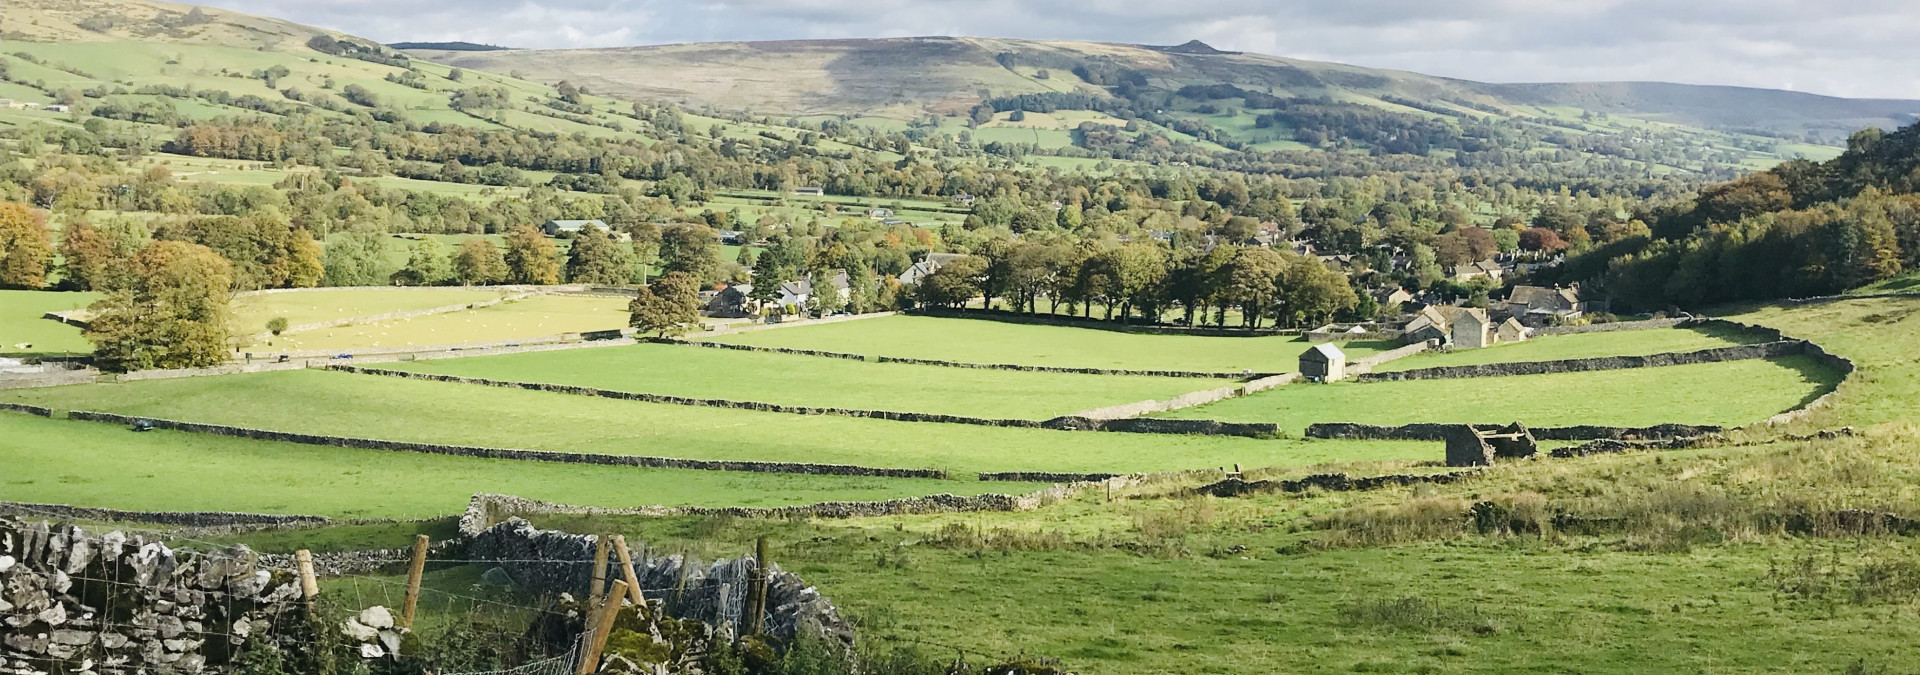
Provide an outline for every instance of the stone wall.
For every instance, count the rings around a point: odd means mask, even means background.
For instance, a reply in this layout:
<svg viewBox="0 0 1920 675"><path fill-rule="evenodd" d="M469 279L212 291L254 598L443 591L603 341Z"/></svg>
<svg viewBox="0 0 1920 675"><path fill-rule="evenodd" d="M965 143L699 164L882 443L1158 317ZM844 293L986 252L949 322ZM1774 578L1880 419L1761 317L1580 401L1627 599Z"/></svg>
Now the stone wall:
<svg viewBox="0 0 1920 675"><path fill-rule="evenodd" d="M828 475L947 479L950 475L945 470L928 469L871 468L850 465L691 459L460 446L295 433L139 417L92 411L69 411L68 419L131 425L138 420L146 420L161 429L281 442L372 450L448 455L481 458L658 468Z"/></svg>
<svg viewBox="0 0 1920 675"><path fill-rule="evenodd" d="M0 402L0 411L29 414L44 417L52 417L52 410L49 408L18 403L4 402Z"/></svg>
<svg viewBox="0 0 1920 675"><path fill-rule="evenodd" d="M1644 368L1784 357L1803 353L1808 343L1794 339L1762 343L1713 348L1689 352L1671 352L1640 356L1616 356L1531 362L1512 362L1440 367L1364 374L1354 377L1355 381L1361 382L1492 377Z"/></svg>
<svg viewBox="0 0 1920 675"><path fill-rule="evenodd" d="M1697 320L1690 317L1679 317L1636 321L1564 326L1552 326L1534 329L1534 336L1570 335L1575 334L1672 328L1684 326Z"/></svg>
<svg viewBox="0 0 1920 675"><path fill-rule="evenodd" d="M1431 474L1400 474L1360 477L1356 478L1345 474L1316 474L1293 480L1247 481L1236 475L1229 476L1225 480L1195 488L1193 493L1224 497L1234 497L1264 492L1302 493L1311 490L1338 491L1365 491L1383 488L1421 484L1449 484L1480 475L1480 470L1473 470Z"/></svg>
<svg viewBox="0 0 1920 675"><path fill-rule="evenodd" d="M1120 476L1123 474L1097 473L1028 472L993 472L978 474L978 480L984 481L1060 483L1100 482Z"/></svg>
<svg viewBox="0 0 1920 675"><path fill-rule="evenodd" d="M742 351L843 359L864 361L868 360L866 356L858 354L826 351L771 347L724 343L667 339L649 339L648 342Z"/></svg>
<svg viewBox="0 0 1920 675"><path fill-rule="evenodd" d="M965 425L1074 431L1216 435L1268 437L1279 433L1278 425L1255 423L1229 423L1207 420L1158 420L1130 419L1098 420L1073 416L1065 416L1044 420L1000 419L928 413L802 406L719 399L706 399L620 391L570 385L495 380L450 375L335 365L330 370L362 374L519 389L545 392L667 404L712 407L788 414L840 416L908 422L961 424Z"/></svg>
<svg viewBox="0 0 1920 675"><path fill-rule="evenodd" d="M1344 375L1349 378L1369 373L1379 365L1427 351L1434 347L1435 341L1422 341L1373 355L1349 362L1344 371Z"/></svg>
<svg viewBox="0 0 1920 675"><path fill-rule="evenodd" d="M949 361L945 360L879 356L872 359L878 362L962 368L1077 374L1160 377L1221 379L1247 379L1269 377L1278 373L1184 371L1178 370L1142 370L1041 366L1018 364L989 364Z"/></svg>
<svg viewBox="0 0 1920 675"><path fill-rule="evenodd" d="M161 672L194 673L221 670L242 647L264 640L291 646L303 643L305 607L297 579L290 571L259 566L245 547L195 553L175 550L141 535L112 532L97 535L73 526L0 519L0 626L0 671L17 673L78 672L128 673Z"/></svg>
<svg viewBox="0 0 1920 675"><path fill-rule="evenodd" d="M596 537L535 528L524 520L512 519L476 533L468 544L467 555L476 560L492 560L522 588L538 592L583 594L591 583ZM668 614L677 618L698 620L716 626L741 627L746 594L758 563L750 557L722 560L706 565L682 555L655 557L642 547L632 569L646 599L661 601ZM765 627L768 633L786 641L803 634L851 639L853 627L840 616L834 604L798 577L775 563L768 565L769 579ZM609 571L608 579L624 579L624 571ZM611 570L620 570L617 559L608 562Z"/></svg>
<svg viewBox="0 0 1920 675"><path fill-rule="evenodd" d="M1722 433L1723 427L1676 424L1664 424L1637 428L1584 425L1563 427L1528 427L1536 439L1562 441L1608 439L1625 440L1650 439L1689 438ZM1349 423L1316 423L1307 428L1306 437L1322 439L1445 441L1449 429L1461 425L1438 423L1420 423L1398 426L1383 426ZM1481 426L1501 426L1496 423Z"/></svg>
<svg viewBox="0 0 1920 675"><path fill-rule="evenodd" d="M60 386L93 383L100 371L89 369L78 369L50 372L23 374L10 374L0 375L0 389L18 389Z"/></svg>
<svg viewBox="0 0 1920 675"><path fill-rule="evenodd" d="M1840 387L1846 383L1856 371L1856 366L1850 359L1829 353L1825 349L1814 343L1808 342L1803 354L1811 358L1820 365L1833 370L1841 374L1841 382L1832 390L1824 393L1815 399L1796 408L1771 417L1764 423L1770 426L1789 424L1800 420L1818 411L1831 407L1840 391Z"/></svg>
<svg viewBox="0 0 1920 675"><path fill-rule="evenodd" d="M1303 334L1306 340L1310 342L1332 342L1373 341L1390 342L1402 340L1405 336L1404 331L1390 330L1375 330L1357 333L1347 332L1308 332Z"/></svg>
<svg viewBox="0 0 1920 675"><path fill-rule="evenodd" d="M391 320L428 316L472 309L479 309L519 300L546 293L543 291L517 293L493 299L475 302L412 310L407 310L371 315L347 317L290 326L281 332L287 334L336 327ZM256 340L267 340L275 336L268 331L254 334Z"/></svg>
<svg viewBox="0 0 1920 675"><path fill-rule="evenodd" d="M1168 325L1164 324L1125 324L1115 321L1050 314L1030 314L1002 310L925 308L908 310L908 314L933 317L989 320L1007 323L1081 328L1140 334L1201 336L1206 337L1263 337L1302 334L1299 329L1246 329Z"/></svg>
<svg viewBox="0 0 1920 675"><path fill-rule="evenodd" d="M1110 420L1137 417L1153 413L1164 412L1203 405L1272 389L1297 379L1298 373L1288 373L1253 380L1245 383L1188 393L1164 400L1151 400L1105 407L1074 413L1070 416L1101 420Z"/></svg>
<svg viewBox="0 0 1920 675"><path fill-rule="evenodd" d="M334 522L326 516L262 514L231 512L200 512L132 511L106 508L0 501L0 515L11 515L27 518L49 517L102 522L134 522L150 524L202 528L236 525L267 525L301 527L313 527L329 525Z"/></svg>

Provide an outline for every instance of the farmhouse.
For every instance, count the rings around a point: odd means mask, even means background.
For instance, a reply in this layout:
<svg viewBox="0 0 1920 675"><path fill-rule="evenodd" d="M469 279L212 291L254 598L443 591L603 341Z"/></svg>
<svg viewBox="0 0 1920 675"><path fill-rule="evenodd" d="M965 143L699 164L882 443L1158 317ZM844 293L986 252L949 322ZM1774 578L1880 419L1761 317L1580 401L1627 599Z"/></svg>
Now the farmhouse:
<svg viewBox="0 0 1920 675"><path fill-rule="evenodd" d="M817 289L810 278L783 283L780 289L780 295L775 303L781 306L805 306L825 289ZM851 298L850 286L847 273L843 270L836 270L826 283L842 304Z"/></svg>
<svg viewBox="0 0 1920 675"><path fill-rule="evenodd" d="M705 311L707 315L718 318L743 318L749 316L748 307L748 295L753 288L748 284L733 284L712 294L705 304Z"/></svg>
<svg viewBox="0 0 1920 675"><path fill-rule="evenodd" d="M1415 297L1411 292L1399 287L1394 287L1390 289L1379 289L1374 292L1373 296L1376 302L1382 307L1397 311L1406 303L1413 301Z"/></svg>
<svg viewBox="0 0 1920 675"><path fill-rule="evenodd" d="M891 217L895 215L893 210L886 208L874 208L868 212L869 217L874 220L883 220Z"/></svg>
<svg viewBox="0 0 1920 675"><path fill-rule="evenodd" d="M960 254L940 253L931 253L925 260L917 262L899 275L898 280L902 285L909 285L916 284L948 263L964 256Z"/></svg>
<svg viewBox="0 0 1920 675"><path fill-rule="evenodd" d="M1453 320L1451 334L1453 346L1458 349L1471 349L1487 347L1495 344L1496 337L1492 330L1493 326L1485 310L1478 308L1463 308Z"/></svg>
<svg viewBox="0 0 1920 675"><path fill-rule="evenodd" d="M1346 358L1342 350L1332 343L1321 343L1314 346L1299 356L1299 372L1310 381L1327 382L1337 381L1343 377L1346 365Z"/></svg>
<svg viewBox="0 0 1920 675"><path fill-rule="evenodd" d="M610 231L610 227L600 220L550 220L541 225L541 230L549 236L559 236L564 233L569 234L574 234L578 233L588 226L596 227L604 231Z"/></svg>
<svg viewBox="0 0 1920 675"><path fill-rule="evenodd" d="M820 187L797 187L793 189L794 194L802 196L824 196L824 190Z"/></svg>
<svg viewBox="0 0 1920 675"><path fill-rule="evenodd" d="M1498 282L1504 277L1505 270L1494 260L1489 259L1479 262L1457 266L1454 271L1454 279L1463 282L1482 277L1486 277Z"/></svg>
<svg viewBox="0 0 1920 675"><path fill-rule="evenodd" d="M1537 326L1546 324L1557 317L1564 318L1576 317L1587 313L1607 311L1607 302L1586 299L1578 286L1563 288L1557 287L1551 288L1521 285L1514 287L1506 301L1495 306L1498 312L1521 320L1524 324Z"/></svg>

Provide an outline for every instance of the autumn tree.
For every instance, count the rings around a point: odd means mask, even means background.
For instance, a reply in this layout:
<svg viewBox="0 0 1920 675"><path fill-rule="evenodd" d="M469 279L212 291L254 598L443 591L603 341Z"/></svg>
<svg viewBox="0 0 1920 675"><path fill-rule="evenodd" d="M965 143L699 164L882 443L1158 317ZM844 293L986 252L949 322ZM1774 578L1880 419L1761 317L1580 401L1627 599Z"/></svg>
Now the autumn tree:
<svg viewBox="0 0 1920 675"><path fill-rule="evenodd" d="M536 228L524 225L515 229L506 236L507 249L504 255L504 262L507 272L506 279L512 284L551 285L559 283L560 268L555 245Z"/></svg>
<svg viewBox="0 0 1920 675"><path fill-rule="evenodd" d="M62 288L74 290L104 290L117 286L126 269L127 260L115 253L111 239L83 219L76 218L69 221L63 230L60 249L63 275Z"/></svg>
<svg viewBox="0 0 1920 675"><path fill-rule="evenodd" d="M153 368L186 368L218 365L228 358L231 264L206 246L158 239L141 250L130 263L127 288L118 289L90 307L93 315L85 335L95 346L95 364L103 369L120 372Z"/></svg>
<svg viewBox="0 0 1920 675"><path fill-rule="evenodd" d="M1241 307L1243 326L1258 329L1261 317L1269 313L1277 298L1277 283L1288 267L1287 262L1280 253L1268 248L1249 247L1238 250L1226 266L1223 296L1230 303Z"/></svg>
<svg viewBox="0 0 1920 675"><path fill-rule="evenodd" d="M502 251L487 240L479 238L470 238L461 241L452 260L452 271L455 278L464 285L483 285L497 283L507 276L507 268Z"/></svg>
<svg viewBox="0 0 1920 675"><path fill-rule="evenodd" d="M680 272L697 281L708 279L719 266L719 249L713 229L701 224L675 224L662 229L658 253L664 273Z"/></svg>
<svg viewBox="0 0 1920 675"><path fill-rule="evenodd" d="M391 275L391 279L396 285L411 286L424 286L439 285L451 279L454 273L451 262L442 243L431 237L427 237L409 247L409 259L403 268Z"/></svg>
<svg viewBox="0 0 1920 675"><path fill-rule="evenodd" d="M24 204L0 201L0 285L14 288L37 289L45 285L48 264L53 256L52 238L43 213Z"/></svg>
<svg viewBox="0 0 1920 675"><path fill-rule="evenodd" d="M696 280L683 273L675 272L664 275L649 285L637 289L635 299L629 303L629 326L643 333L653 333L661 337L684 332L698 323L698 289Z"/></svg>

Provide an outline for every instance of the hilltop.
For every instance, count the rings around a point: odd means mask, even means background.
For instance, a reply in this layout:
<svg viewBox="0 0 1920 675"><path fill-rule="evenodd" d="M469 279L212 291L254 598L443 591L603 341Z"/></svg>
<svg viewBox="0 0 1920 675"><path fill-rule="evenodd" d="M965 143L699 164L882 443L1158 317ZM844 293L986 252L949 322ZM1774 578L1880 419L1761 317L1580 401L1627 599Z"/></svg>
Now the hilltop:
<svg viewBox="0 0 1920 675"><path fill-rule="evenodd" d="M256 16L210 7L143 0L11 0L0 7L0 39L11 41L86 43L129 41L254 48L264 50L293 48L318 35L337 36L341 33L276 19Z"/></svg>
<svg viewBox="0 0 1920 675"><path fill-rule="evenodd" d="M421 57L462 67L517 73L549 83L563 79L612 95L668 100L685 105L789 115L874 115L909 120L921 115L963 113L983 99L1047 93L1084 93L1097 97L1111 96L1107 87L1129 79L1137 86L1175 92L1185 86L1229 85L1281 97L1323 97L1395 111L1555 118L1567 108L1708 129L1737 129L1816 139L1833 144L1858 127L1898 127L1920 112L1920 101L1843 99L1789 91L1657 83L1490 84L1397 71L1221 50L1197 41L1170 47L1084 42L961 37L726 42L592 49L485 52L413 51Z"/></svg>

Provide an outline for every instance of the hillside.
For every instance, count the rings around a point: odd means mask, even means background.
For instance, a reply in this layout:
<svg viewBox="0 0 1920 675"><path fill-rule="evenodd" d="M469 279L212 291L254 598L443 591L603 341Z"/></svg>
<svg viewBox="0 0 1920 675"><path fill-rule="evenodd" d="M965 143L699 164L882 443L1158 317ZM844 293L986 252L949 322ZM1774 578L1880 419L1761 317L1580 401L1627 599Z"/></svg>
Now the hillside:
<svg viewBox="0 0 1920 675"><path fill-rule="evenodd" d="M88 43L135 41L252 48L271 50L297 47L316 35L339 35L338 33L277 19L254 16L216 8L143 0L11 0L0 5L0 38L9 41Z"/></svg>
<svg viewBox="0 0 1920 675"><path fill-rule="evenodd" d="M671 100L686 105L789 115L874 115L909 120L920 115L961 113L985 98L1056 92L1106 93L1075 72L1139 72L1151 86L1174 91L1185 85L1228 84L1285 97L1327 97L1390 109L1408 109L1383 99L1402 98L1458 110L1475 110L1503 116L1555 117L1559 107L1700 127L1745 129L1792 136L1812 135L1833 145L1849 131L1866 126L1896 127L1920 111L1920 101L1853 100L1774 90L1651 83L1540 84L1487 84L1395 71L1217 50L1197 41L1175 47L980 38L921 37L911 38L702 43L603 49L476 52L417 51L421 57L464 67L516 73L541 81L567 80L613 95Z"/></svg>

